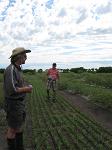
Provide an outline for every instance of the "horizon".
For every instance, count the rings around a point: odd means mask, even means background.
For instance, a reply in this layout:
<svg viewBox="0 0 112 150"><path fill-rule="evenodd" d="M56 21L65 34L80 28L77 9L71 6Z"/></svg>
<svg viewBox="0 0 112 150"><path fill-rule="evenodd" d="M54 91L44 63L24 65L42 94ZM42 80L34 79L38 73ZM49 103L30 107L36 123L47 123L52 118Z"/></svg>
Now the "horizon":
<svg viewBox="0 0 112 150"><path fill-rule="evenodd" d="M106 67L102 66L101 66L97 68L87 68L80 66L80 67L66 68L61 68L55 67L59 70L64 70L68 69L69 70L73 69L82 68L87 70L91 69L89 70L94 69L95 70L101 68L108 68L108 67L112 68L112 66L104 66ZM37 71L41 69L44 71L48 70L49 69L50 69L50 67L48 68L43 68L45 69L41 68L37 68L39 69L35 68L31 69L32 68L23 68L22 66L22 70L36 70ZM0 70L3 69L7 69L5 68L0 68Z"/></svg>

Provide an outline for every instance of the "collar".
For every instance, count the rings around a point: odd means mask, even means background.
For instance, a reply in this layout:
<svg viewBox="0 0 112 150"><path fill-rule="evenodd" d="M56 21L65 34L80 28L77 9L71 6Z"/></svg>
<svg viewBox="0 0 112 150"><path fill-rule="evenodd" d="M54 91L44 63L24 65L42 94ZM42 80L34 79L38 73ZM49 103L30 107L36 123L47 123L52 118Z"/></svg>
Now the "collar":
<svg viewBox="0 0 112 150"><path fill-rule="evenodd" d="M21 71L21 66L17 66L15 63L14 65L17 69Z"/></svg>

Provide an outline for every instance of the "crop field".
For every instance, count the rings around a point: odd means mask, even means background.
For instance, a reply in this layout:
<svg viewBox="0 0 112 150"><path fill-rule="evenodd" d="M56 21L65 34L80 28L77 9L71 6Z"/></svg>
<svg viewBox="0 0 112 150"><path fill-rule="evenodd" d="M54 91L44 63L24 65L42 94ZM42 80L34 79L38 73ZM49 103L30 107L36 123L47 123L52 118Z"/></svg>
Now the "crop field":
<svg viewBox="0 0 112 150"><path fill-rule="evenodd" d="M60 89L72 91L72 93L78 93L82 95L85 95L91 102L95 103L99 106L109 110L112 110L112 74L110 73L100 73L96 74L90 73L77 74L73 73L63 73L62 75L61 73Z"/></svg>
<svg viewBox="0 0 112 150"><path fill-rule="evenodd" d="M37 75L27 76L27 79L28 77L30 83L32 83L33 87L33 91L31 95L29 95L29 110L31 111L33 134L33 138L35 145L35 149L38 150L83 150L104 150L108 149L111 150L112 148L112 134L102 127L99 123L95 122L92 118L90 118L82 113L76 108L69 103L61 94L57 93L57 100L54 104L54 102L49 102L46 98L46 88L44 80L44 75L38 74ZM67 79L65 74L63 80ZM61 87L63 87L61 82Z"/></svg>
<svg viewBox="0 0 112 150"><path fill-rule="evenodd" d="M77 108L70 103L69 102L66 97L57 92L56 102L48 101L46 97L46 79L45 74L39 73L34 75L30 75L26 74L25 77L28 82L33 85L33 89L32 93L27 95L27 103L28 101L27 110L31 116L32 128L33 138L33 142L35 146L34 150L112 150L112 133L108 130L101 126L101 124L97 122L88 116L84 114ZM59 87L60 90L66 90L71 91L74 93L79 93L88 97L91 102L99 104L99 107L102 106L110 111L112 107L112 97L111 93L112 87L111 88L112 82L112 74L100 74L100 78L98 74L83 74L61 73L61 77ZM0 106L2 106L3 98L3 91L2 87L3 85L3 78L0 74Z"/></svg>

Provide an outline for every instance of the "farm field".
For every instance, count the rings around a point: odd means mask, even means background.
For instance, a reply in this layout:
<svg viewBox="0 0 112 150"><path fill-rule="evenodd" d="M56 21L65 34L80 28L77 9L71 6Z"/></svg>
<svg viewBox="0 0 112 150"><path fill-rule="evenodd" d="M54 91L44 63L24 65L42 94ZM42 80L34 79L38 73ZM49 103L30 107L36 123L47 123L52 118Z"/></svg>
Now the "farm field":
<svg viewBox="0 0 112 150"><path fill-rule="evenodd" d="M78 93L87 97L89 101L96 104L100 107L102 107L108 110L112 111L112 74L110 73L95 73L97 74L89 73L76 74L74 73L65 73L60 75L62 76L60 83L60 89L67 90L68 92L68 90L72 92L74 95L74 93Z"/></svg>
<svg viewBox="0 0 112 150"><path fill-rule="evenodd" d="M26 79L33 85L33 91L27 98L27 110L30 114L30 117L32 125L31 129L34 147L35 150L83 150L104 150L108 149L111 150L112 148L112 133L107 130L94 120L81 112L78 108L72 105L67 99L67 97L65 97L59 93L57 93L57 98L56 102L48 101L46 97L45 74L41 74L31 75L26 75ZM106 105L105 109L109 109L109 110L111 114L112 103L110 97L111 99L111 94L106 98L108 98L106 102L105 103L105 98L101 99L102 95L101 96L96 102L95 99L95 94L90 94L93 92L87 93L84 90L86 86L95 87L94 89L98 88L98 90L99 90L103 89L107 95L112 92L111 91L111 87L107 87L107 85L98 83L92 81L92 83L87 82L85 79L92 79L92 77L87 77L87 75L79 75L65 74L61 74L61 78L59 88L61 90L67 90L72 92L72 94L75 93L80 93L86 95L90 100L90 101L94 102L98 104L102 107L103 105L101 104L106 104ZM84 86L83 88L81 87ZM94 92L95 93L95 89Z"/></svg>
<svg viewBox="0 0 112 150"><path fill-rule="evenodd" d="M46 92L45 85L43 81L44 79L44 75L36 75L38 76L33 77L35 76L30 77L30 82L32 82L34 88L30 98L30 107L32 119L33 128L33 132L36 149L66 149L76 150L79 149L89 149L93 150L100 149L112 149L112 135L111 133L107 131L96 122L86 116L68 102L62 95L58 94L57 96L57 100L55 103L47 101L46 96Z"/></svg>

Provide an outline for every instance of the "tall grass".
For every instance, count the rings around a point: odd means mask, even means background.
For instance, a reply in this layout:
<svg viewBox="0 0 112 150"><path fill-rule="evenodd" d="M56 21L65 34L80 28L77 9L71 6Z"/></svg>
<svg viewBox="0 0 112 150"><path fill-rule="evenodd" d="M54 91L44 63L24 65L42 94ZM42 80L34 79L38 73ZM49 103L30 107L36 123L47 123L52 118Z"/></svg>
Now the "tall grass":
<svg viewBox="0 0 112 150"><path fill-rule="evenodd" d="M60 89L65 89L69 91L72 91L72 93L79 93L83 95L88 96L89 100L90 100L95 103L96 103L104 108L109 109L111 110L112 108L112 78L112 74L95 74L85 73L80 74L66 73L62 73L61 76L60 85Z"/></svg>

